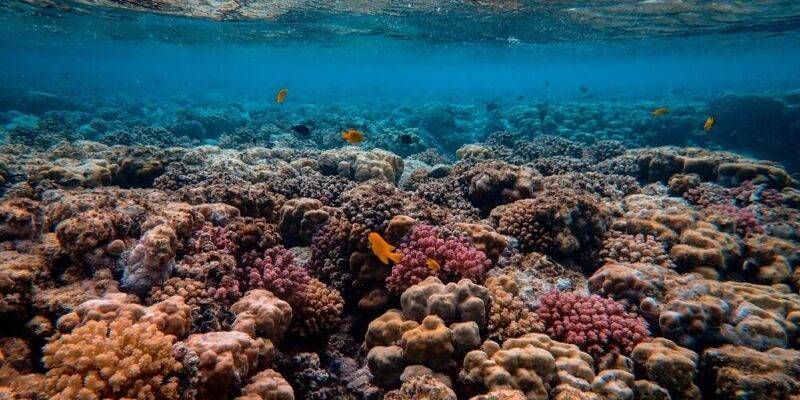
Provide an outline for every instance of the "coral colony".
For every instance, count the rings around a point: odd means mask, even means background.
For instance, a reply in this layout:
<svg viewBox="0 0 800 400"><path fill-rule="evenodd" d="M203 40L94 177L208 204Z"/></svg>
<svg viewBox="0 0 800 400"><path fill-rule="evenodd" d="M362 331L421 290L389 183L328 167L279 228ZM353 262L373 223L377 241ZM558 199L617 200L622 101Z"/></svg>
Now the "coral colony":
<svg viewBox="0 0 800 400"><path fill-rule="evenodd" d="M781 164L695 147L688 124L658 125L648 113L634 121L631 113L600 102L592 112L572 103L495 108L487 115L479 105L464 114L451 105L378 110L368 116L363 143L347 147L338 134L335 109L310 105L320 122L294 135L289 117L268 106L247 111L225 104L203 114L177 112L168 124L150 126L141 105L51 97L52 107L40 98L37 109L18 108L36 122L9 129L9 142L0 149L0 281L0 398L4 399L397 400L749 399L800 399L800 193L798 184ZM718 130L727 129L725 115L735 115L754 100L724 98L710 104L717 110ZM746 133L705 137L705 144L734 146ZM462 132L479 132L501 113L506 127L471 138ZM757 154L796 163L772 148L755 148ZM371 240L382 240L391 257L379 258ZM684 147L657 147L666 135ZM197 146L210 138L218 144Z"/></svg>

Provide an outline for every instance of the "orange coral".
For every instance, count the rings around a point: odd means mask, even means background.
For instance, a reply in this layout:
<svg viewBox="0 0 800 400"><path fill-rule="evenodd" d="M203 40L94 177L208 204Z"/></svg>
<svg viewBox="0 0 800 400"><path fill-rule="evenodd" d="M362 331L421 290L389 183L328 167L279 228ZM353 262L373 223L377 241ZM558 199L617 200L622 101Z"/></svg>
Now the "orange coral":
<svg viewBox="0 0 800 400"><path fill-rule="evenodd" d="M91 321L45 346L43 361L47 369L46 386L53 399L115 399L130 398L154 400L178 399L180 390L178 375L183 368L173 355L173 337L161 333L155 325L147 323L135 323L123 318L112 322Z"/></svg>

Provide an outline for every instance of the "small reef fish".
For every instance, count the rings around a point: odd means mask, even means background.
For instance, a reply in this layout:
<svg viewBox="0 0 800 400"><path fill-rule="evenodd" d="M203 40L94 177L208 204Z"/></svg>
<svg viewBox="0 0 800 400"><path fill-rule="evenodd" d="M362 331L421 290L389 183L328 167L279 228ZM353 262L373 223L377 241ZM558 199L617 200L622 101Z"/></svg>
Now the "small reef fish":
<svg viewBox="0 0 800 400"><path fill-rule="evenodd" d="M310 130L307 126L303 125L295 125L291 127L293 131L301 135L306 136L310 134Z"/></svg>
<svg viewBox="0 0 800 400"><path fill-rule="evenodd" d="M414 138L411 135L407 134L401 134L398 138L399 142L406 145L411 144L414 142Z"/></svg>
<svg viewBox="0 0 800 400"><path fill-rule="evenodd" d="M286 97L288 93L288 89L284 88L281 88L277 93L275 99L276 103L280 104L284 103Z"/></svg>
<svg viewBox="0 0 800 400"><path fill-rule="evenodd" d="M352 128L348 130L341 133L343 139L344 139L350 144L355 144L363 142L364 138L363 133L356 129Z"/></svg>
<svg viewBox="0 0 800 400"><path fill-rule="evenodd" d="M441 268L440 264L436 261L432 259L428 259L426 262L427 267L431 270L435 272L439 271Z"/></svg>
<svg viewBox="0 0 800 400"><path fill-rule="evenodd" d="M709 132L713 127L715 123L715 117L711 116L709 116L705 122L703 126L703 128L705 132Z"/></svg>
<svg viewBox="0 0 800 400"><path fill-rule="evenodd" d="M401 258L401 252L395 251L396 247L386 242L377 232L369 232L368 237L372 252L378 257L381 262L388 265L389 259L395 263L399 263Z"/></svg>
<svg viewBox="0 0 800 400"><path fill-rule="evenodd" d="M651 115L654 117L662 116L667 114L671 111L668 108L664 107L659 107L661 108L657 108L651 112Z"/></svg>

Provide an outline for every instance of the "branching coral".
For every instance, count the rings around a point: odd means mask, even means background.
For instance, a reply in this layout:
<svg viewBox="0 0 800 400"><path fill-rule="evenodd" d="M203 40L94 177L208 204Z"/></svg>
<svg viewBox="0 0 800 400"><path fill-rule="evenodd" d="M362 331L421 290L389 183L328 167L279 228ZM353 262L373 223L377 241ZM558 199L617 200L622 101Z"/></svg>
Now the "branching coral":
<svg viewBox="0 0 800 400"><path fill-rule="evenodd" d="M519 337L529 333L542 332L544 327L536 314L532 312L519 296L519 287L513 277L505 275L498 277L488 278L485 284L489 292L491 304L487 327L489 339L501 341L510 338Z"/></svg>
<svg viewBox="0 0 800 400"><path fill-rule="evenodd" d="M123 318L112 322L91 321L45 346L43 362L48 370L46 377L48 390L51 396L64 399L91 398L118 399L129 398L152 399L178 399L182 390L179 375L183 367L173 354L172 338L159 332L155 325L144 323L133 324L130 320Z"/></svg>
<svg viewBox="0 0 800 400"><path fill-rule="evenodd" d="M574 344L596 357L611 353L630 354L636 344L648 339L651 336L646 323L642 318L626 312L624 304L595 295L587 296L571 293L563 293L554 291L540 298L541 305L536 311L538 317L543 321L546 333L555 339Z"/></svg>
<svg viewBox="0 0 800 400"><path fill-rule="evenodd" d="M435 276L445 281L455 281L462 278L470 279L476 282L481 282L487 269L491 266L491 262L482 251L477 250L466 237L446 228L435 227L430 225L419 224L414 226L399 248L402 257L399 263L393 267L391 275L387 280L387 286L393 292L398 293L430 276ZM432 268L429 260L433 260L439 268Z"/></svg>

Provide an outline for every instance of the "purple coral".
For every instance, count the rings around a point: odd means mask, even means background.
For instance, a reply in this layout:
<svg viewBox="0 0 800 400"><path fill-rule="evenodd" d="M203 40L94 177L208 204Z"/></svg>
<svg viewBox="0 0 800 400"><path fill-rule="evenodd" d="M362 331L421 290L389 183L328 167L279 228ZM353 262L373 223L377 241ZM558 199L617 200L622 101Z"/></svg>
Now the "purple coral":
<svg viewBox="0 0 800 400"><path fill-rule="evenodd" d="M651 337L646 321L641 318L627 312L623 304L613 300L594 295L587 296L574 293L565 293L553 291L540 298L540 306L535 313L544 322L546 333L555 340L574 344L597 359L606 354L617 353L625 355L629 354L637 344Z"/></svg>
<svg viewBox="0 0 800 400"><path fill-rule="evenodd" d="M468 278L475 282L482 282L486 270L491 266L491 262L482 251L476 249L466 237L459 235L448 229L424 224L420 224L413 228L398 249L402 254L401 261L392 269L392 273L387 279L387 286L392 292L399 293L430 276L436 276L445 282L457 281L463 278ZM437 270L429 267L428 260L433 260L441 267Z"/></svg>

